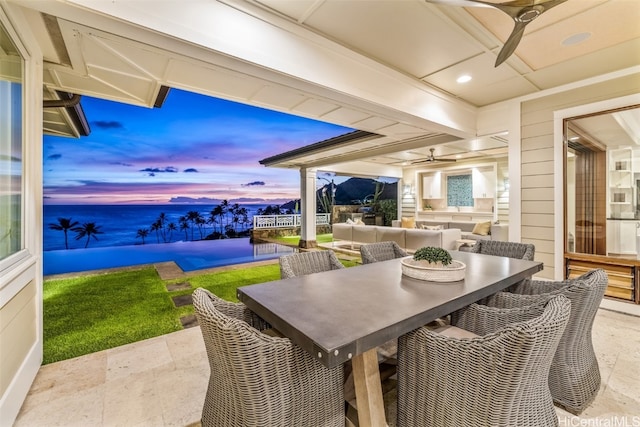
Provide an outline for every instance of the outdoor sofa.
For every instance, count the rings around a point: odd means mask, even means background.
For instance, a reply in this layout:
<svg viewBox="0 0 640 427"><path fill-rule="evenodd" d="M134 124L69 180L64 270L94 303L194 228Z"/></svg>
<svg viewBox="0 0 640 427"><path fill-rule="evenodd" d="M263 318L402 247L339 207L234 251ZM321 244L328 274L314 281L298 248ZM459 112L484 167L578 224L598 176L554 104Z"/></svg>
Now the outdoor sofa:
<svg viewBox="0 0 640 427"><path fill-rule="evenodd" d="M439 227L443 229L459 229L461 232L462 239L471 240L477 240L484 239L489 240L508 241L508 224L496 223L492 221L483 222L465 221L449 221L427 220L414 220L414 227L417 229L432 228ZM473 233L476 226L486 224L488 226L481 227L486 234ZM402 227L402 220L395 220L391 222L393 227Z"/></svg>
<svg viewBox="0 0 640 427"><path fill-rule="evenodd" d="M411 229L383 226L361 225L342 223L336 223L332 225L333 238L335 247L336 240L341 240L349 243L353 250L355 245L360 244L376 243L386 241L394 241L403 249L411 253L422 247L429 246L440 247L449 250L455 250L457 247L456 241L461 239L461 231L457 229L428 230L424 229Z"/></svg>

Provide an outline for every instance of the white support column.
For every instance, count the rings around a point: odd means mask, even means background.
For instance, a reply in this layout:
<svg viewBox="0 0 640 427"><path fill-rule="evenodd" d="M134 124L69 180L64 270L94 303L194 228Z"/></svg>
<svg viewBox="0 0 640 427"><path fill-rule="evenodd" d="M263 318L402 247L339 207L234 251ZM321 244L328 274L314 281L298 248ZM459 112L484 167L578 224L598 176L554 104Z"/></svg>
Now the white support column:
<svg viewBox="0 0 640 427"><path fill-rule="evenodd" d="M316 181L317 171L313 169L300 168L300 173L301 214L301 235L299 245L302 248L310 248L317 247L316 234Z"/></svg>

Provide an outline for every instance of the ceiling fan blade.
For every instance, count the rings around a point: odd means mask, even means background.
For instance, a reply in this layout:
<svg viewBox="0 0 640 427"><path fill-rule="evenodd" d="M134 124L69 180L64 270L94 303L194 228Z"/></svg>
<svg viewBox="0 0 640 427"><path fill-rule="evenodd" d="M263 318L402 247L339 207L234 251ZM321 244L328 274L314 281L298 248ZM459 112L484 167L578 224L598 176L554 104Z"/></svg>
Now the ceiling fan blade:
<svg viewBox="0 0 640 427"><path fill-rule="evenodd" d="M497 67L509 57L511 56L517 47L523 35L527 23L518 22L516 21L514 28L512 32L499 53L495 63L495 67Z"/></svg>
<svg viewBox="0 0 640 427"><path fill-rule="evenodd" d="M454 162L458 161L454 159L445 159L427 158L429 159L418 160L411 162L411 166L412 165L427 163Z"/></svg>
<svg viewBox="0 0 640 427"><path fill-rule="evenodd" d="M439 4L451 6L468 7L496 7L492 4L487 2L482 1L470 0L424 0L428 3Z"/></svg>
<svg viewBox="0 0 640 427"><path fill-rule="evenodd" d="M558 5L567 1L568 0L514 0L503 3L494 3L492 6L502 11L515 19L519 18L525 13L525 18L529 22L548 10ZM537 13L527 16L526 11L537 11Z"/></svg>
<svg viewBox="0 0 640 427"><path fill-rule="evenodd" d="M500 52L495 63L495 68L503 62L515 51L522 38L526 25L534 20L545 12L568 0L514 0L502 3L491 3L481 0L424 0L430 3L467 7L493 7L503 12L511 17L515 23L514 28Z"/></svg>

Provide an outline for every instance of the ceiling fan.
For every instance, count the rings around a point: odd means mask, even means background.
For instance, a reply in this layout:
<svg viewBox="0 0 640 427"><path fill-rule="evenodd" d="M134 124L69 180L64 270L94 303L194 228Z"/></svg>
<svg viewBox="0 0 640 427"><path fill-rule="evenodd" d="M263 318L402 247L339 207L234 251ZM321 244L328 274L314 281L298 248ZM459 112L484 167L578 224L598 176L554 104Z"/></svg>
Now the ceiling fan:
<svg viewBox="0 0 640 427"><path fill-rule="evenodd" d="M412 165L417 164L425 163L440 162L456 162L456 160L454 159L437 159L434 157L434 153L435 149L434 148L430 148L430 155L425 159L418 160L411 163Z"/></svg>
<svg viewBox="0 0 640 427"><path fill-rule="evenodd" d="M527 25L545 12L568 0L515 0L503 3L491 3L487 1L477 0L425 0L430 3L466 7L492 7L502 11L511 17L514 21L514 27L510 35L499 53L495 63L495 68L503 62L514 52L522 38L526 25Z"/></svg>

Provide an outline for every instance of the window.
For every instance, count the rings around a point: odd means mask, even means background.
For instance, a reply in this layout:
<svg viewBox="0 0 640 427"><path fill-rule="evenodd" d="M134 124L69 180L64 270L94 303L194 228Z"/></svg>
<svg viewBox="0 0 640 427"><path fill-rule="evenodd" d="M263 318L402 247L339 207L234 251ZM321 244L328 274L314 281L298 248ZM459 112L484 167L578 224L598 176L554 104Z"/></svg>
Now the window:
<svg viewBox="0 0 640 427"><path fill-rule="evenodd" d="M23 119L22 115L23 61L4 28L0 24L0 260L21 250L23 246L22 237L22 127Z"/></svg>

